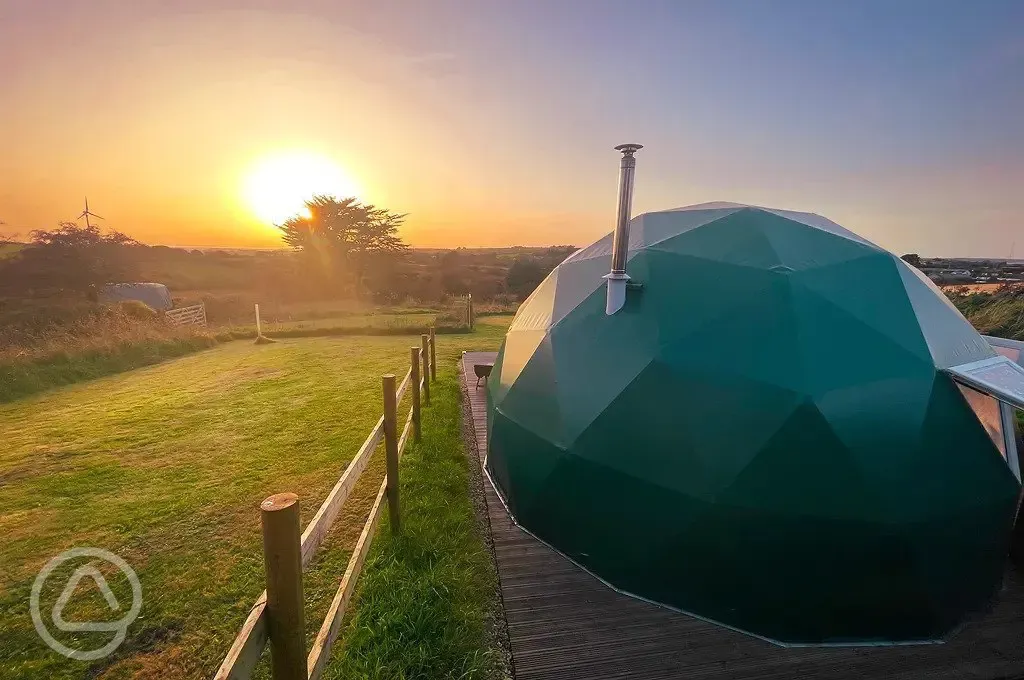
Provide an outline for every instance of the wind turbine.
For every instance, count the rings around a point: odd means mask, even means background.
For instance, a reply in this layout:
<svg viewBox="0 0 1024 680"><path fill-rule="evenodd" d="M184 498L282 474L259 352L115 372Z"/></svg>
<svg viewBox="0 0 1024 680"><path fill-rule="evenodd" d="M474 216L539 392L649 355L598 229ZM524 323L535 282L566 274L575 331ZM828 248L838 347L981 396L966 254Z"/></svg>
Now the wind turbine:
<svg viewBox="0 0 1024 680"><path fill-rule="evenodd" d="M88 200L85 196L85 208L83 212L79 215L77 219L81 219L83 216L86 220L87 228L92 228L89 220L90 216L100 219L105 219L100 216L94 213L90 212L88 204Z"/></svg>

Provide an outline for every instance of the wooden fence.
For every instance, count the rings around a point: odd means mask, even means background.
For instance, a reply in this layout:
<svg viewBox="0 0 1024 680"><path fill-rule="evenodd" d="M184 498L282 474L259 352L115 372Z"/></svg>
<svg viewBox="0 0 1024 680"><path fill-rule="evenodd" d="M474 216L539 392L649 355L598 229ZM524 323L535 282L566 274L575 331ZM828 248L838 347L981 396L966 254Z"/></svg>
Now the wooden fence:
<svg viewBox="0 0 1024 680"><path fill-rule="evenodd" d="M165 316L171 324L177 326L193 324L203 326L207 326L207 320L204 302L195 305L173 309L165 311Z"/></svg>
<svg viewBox="0 0 1024 680"><path fill-rule="evenodd" d="M421 393L423 405L429 405L429 383L436 378L436 352L433 329L421 337L421 347L410 347L410 368L396 390L394 375L382 376L384 412L365 440L304 531L298 532L298 503L295 494L279 494L266 499L261 505L267 587L255 603L215 676L215 680L242 680L250 677L268 641L270 645L274 680L318 680L323 673L366 558L386 499L393 533L400 531L400 514L398 484L398 462L411 436L417 442L421 437ZM301 573L311 562L381 440L385 442L387 470L325 619L307 655L305 651ZM397 406L411 385L412 389L409 412L400 434L397 429Z"/></svg>

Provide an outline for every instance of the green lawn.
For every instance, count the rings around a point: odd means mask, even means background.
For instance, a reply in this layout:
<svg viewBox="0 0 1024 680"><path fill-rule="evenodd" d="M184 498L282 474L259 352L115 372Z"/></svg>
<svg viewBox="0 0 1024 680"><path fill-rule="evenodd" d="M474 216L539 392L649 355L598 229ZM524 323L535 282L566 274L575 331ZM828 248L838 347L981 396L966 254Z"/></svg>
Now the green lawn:
<svg viewBox="0 0 1024 680"><path fill-rule="evenodd" d="M212 675L263 585L257 504L268 494L295 490L303 502L303 524L310 518L380 414L380 375L385 372L406 373L411 336L282 340L262 347L242 340L169 362L55 390L0 406L0 502L2 506L0 556L0 678L206 678ZM143 587L143 613L130 629L127 642L111 658L90 663L67 660L46 648L35 633L28 612L29 591L36 573L49 558L73 546L97 546L118 553L137 570ZM383 456L378 452L305 578L308 630L314 635L329 605L382 474ZM502 325L482 324L474 335L438 336L438 354L445 371L452 370L457 350L495 348L500 340ZM93 593L85 593L69 607L66 619L107 605ZM43 593L44 618L69 574L57 573L47 582L59 584ZM64 633L62 640L108 640L110 634ZM128 592L114 579L111 584L120 598Z"/></svg>
<svg viewBox="0 0 1024 680"><path fill-rule="evenodd" d="M309 320L262 322L263 333L269 333L305 330L364 328L392 329L421 328L427 327L434 323L436 313L381 313L377 314L355 314L333 317L317 318ZM248 330L255 330L255 324L250 325L234 327Z"/></svg>
<svg viewBox="0 0 1024 680"><path fill-rule="evenodd" d="M131 336L119 341L116 331L110 331L108 337L65 338L63 344L68 345L38 357L23 354L36 350L9 345L0 357L0 404L56 387L133 369L190 353L222 341L256 338L256 329L254 325L217 326L189 336L184 329L152 330L156 338ZM437 321L437 314L416 312L353 315L304 321L264 323L261 332L272 338L325 337L354 335L381 336L385 335L410 336L411 343ZM469 331L466 327L443 317L436 325L438 334L463 333Z"/></svg>
<svg viewBox="0 0 1024 680"><path fill-rule="evenodd" d="M501 654L492 648L487 628L497 606L495 598L497 584L492 561L481 535L468 493L469 466L475 464L466 457L460 427L462 415L457 366L458 352L445 351L439 358L438 380L432 387L432 405L424 411L422 443L409 447L401 466L402 534L393 538L385 520L359 585L356 613L343 633L343 644L336 647L325 678L338 679L410 680L414 678L495 678L501 671ZM497 340L474 345L481 349L496 348ZM481 329L501 329L501 324L487 323Z"/></svg>

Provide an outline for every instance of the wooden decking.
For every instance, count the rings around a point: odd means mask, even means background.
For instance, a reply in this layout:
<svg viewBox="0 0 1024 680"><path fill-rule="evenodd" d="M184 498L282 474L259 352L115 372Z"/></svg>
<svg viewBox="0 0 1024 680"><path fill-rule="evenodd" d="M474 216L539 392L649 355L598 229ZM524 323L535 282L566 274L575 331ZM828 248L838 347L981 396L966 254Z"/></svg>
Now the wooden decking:
<svg viewBox="0 0 1024 680"><path fill-rule="evenodd" d="M737 680L759 678L886 678L911 680L943 678L1000 679L1024 678L1024 575L1009 569L1005 587L990 613L967 625L945 644L879 647L784 648L616 592L519 528L510 518L489 481L485 478L487 505L516 678L520 680L569 679L669 678ZM492 363L495 353L465 353L462 360L477 447L482 462L486 447L486 403L484 387L474 388L473 363Z"/></svg>

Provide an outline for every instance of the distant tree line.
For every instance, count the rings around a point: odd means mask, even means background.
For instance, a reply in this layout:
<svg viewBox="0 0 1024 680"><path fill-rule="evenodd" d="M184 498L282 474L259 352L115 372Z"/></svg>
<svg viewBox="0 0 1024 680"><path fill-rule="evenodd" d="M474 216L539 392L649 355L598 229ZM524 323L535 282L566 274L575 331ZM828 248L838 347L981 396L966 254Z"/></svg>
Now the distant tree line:
<svg viewBox="0 0 1024 680"><path fill-rule="evenodd" d="M397 233L406 216L352 199L317 196L307 203L308 215L288 220L279 227L283 240L292 251L218 250L210 251L144 245L121 233L63 222L56 229L33 232L30 242L12 254L0 257L0 298L90 298L106 282L149 281L164 283L176 294L224 291L244 292L264 299L293 300L317 300L353 297L390 305L408 300L430 303L472 292L477 299L524 299L558 263L574 251L574 247L424 250L408 248Z"/></svg>
<svg viewBox="0 0 1024 680"><path fill-rule="evenodd" d="M137 241L117 231L102 233L96 226L82 227L70 222L62 222L55 230L39 230L32 232L31 244L0 260L0 292L13 296L28 297L55 297L88 294L104 283L129 279L136 265L135 251L143 247Z"/></svg>
<svg viewBox="0 0 1024 680"><path fill-rule="evenodd" d="M428 259L410 251L397 233L406 216L371 205L360 204L355 198L338 199L326 196L317 196L306 203L308 215L294 217L280 226L284 241L294 249L303 260L306 271L321 278L323 286L338 293L390 303L406 299L435 300L448 295L462 295L472 292L484 299L506 294L519 299L529 294L558 263L575 249L571 247L556 247L544 250L539 255L524 254L503 262L499 260L489 265L478 261L472 250L460 249L441 252Z"/></svg>
<svg viewBox="0 0 1024 680"><path fill-rule="evenodd" d="M915 267L920 268L922 265L921 259L919 255L915 253L908 253L901 256L901 260L902 259L909 264Z"/></svg>

